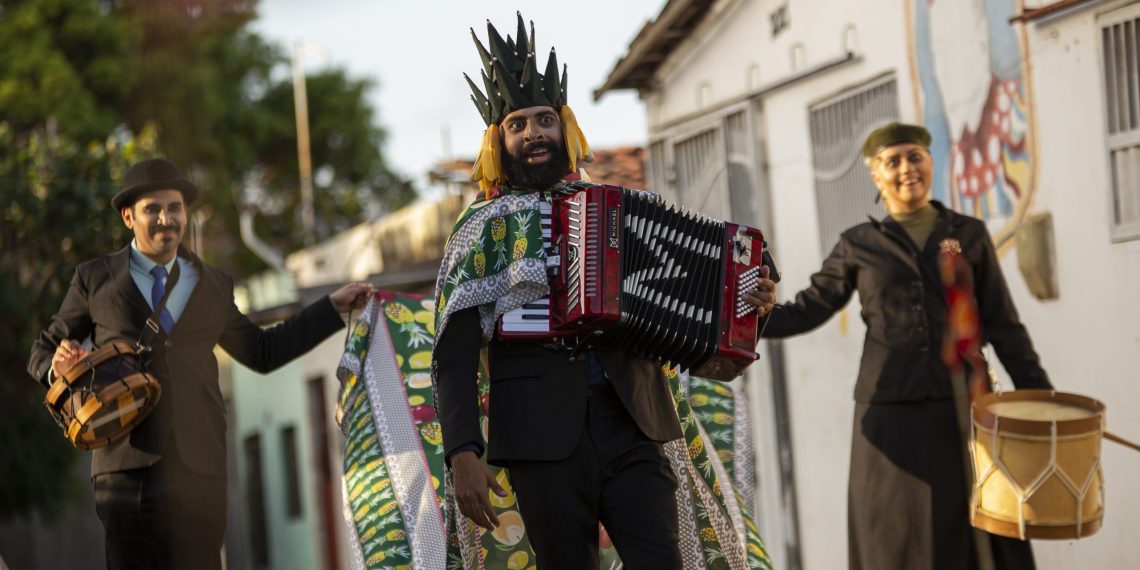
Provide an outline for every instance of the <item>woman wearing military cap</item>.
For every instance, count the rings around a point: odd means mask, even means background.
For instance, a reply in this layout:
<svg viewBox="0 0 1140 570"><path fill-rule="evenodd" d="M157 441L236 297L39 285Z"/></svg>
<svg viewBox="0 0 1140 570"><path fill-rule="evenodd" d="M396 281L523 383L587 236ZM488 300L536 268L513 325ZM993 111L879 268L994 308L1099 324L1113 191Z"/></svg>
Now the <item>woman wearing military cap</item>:
<svg viewBox="0 0 1140 570"><path fill-rule="evenodd" d="M930 198L930 190L934 175L929 132L922 126L892 123L871 132L862 148L866 164L888 215L847 229L808 286L792 302L776 305L763 336L786 337L809 331L824 323L858 292L867 329L857 381L848 492L849 566L854 569L989 568L1031 568L1035 565L1029 543L991 535L976 539L967 519L968 492L965 480L964 443L960 434L951 374L941 355L947 320L947 306L938 266L940 250L955 252L968 265L985 342L990 342L1018 388L1051 388L1009 294L993 244L982 221L956 213Z"/></svg>

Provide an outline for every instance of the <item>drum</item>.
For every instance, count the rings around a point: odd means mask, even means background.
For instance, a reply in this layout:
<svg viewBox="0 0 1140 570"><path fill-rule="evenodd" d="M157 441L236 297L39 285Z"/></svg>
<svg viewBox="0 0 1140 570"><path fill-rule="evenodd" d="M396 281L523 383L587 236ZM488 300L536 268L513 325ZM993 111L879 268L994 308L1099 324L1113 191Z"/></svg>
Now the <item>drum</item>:
<svg viewBox="0 0 1140 570"><path fill-rule="evenodd" d="M155 377L145 370L140 357L129 344L117 342L93 351L55 380L45 398L45 405L68 439L79 449L86 450L102 447L122 438L151 413L159 400L162 391Z"/></svg>
<svg viewBox="0 0 1140 570"><path fill-rule="evenodd" d="M989 393L979 397L972 405L971 444L975 481L970 503L971 523L976 527L995 534L1013 538L1073 539L1091 535L1100 528L1103 515L1104 493L1100 458L1105 406L1097 400L1077 395L1046 390L1018 390L1013 392Z"/></svg>

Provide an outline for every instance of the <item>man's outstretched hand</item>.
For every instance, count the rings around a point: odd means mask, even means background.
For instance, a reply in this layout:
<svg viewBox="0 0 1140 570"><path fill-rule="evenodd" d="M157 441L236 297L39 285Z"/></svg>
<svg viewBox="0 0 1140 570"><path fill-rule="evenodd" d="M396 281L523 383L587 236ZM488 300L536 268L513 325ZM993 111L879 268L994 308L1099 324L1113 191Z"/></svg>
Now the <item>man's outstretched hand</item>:
<svg viewBox="0 0 1140 570"><path fill-rule="evenodd" d="M352 310L358 310L364 307L368 299L374 293L374 288L371 283L357 282L347 284L329 294L329 298L332 303L335 310L340 313L346 313Z"/></svg>
<svg viewBox="0 0 1140 570"><path fill-rule="evenodd" d="M494 513L488 494L488 489L493 490L499 497L506 497L507 493L498 483L482 460L473 451L462 451L451 456L451 463L456 499L460 512L481 527L492 530L499 525L499 520Z"/></svg>

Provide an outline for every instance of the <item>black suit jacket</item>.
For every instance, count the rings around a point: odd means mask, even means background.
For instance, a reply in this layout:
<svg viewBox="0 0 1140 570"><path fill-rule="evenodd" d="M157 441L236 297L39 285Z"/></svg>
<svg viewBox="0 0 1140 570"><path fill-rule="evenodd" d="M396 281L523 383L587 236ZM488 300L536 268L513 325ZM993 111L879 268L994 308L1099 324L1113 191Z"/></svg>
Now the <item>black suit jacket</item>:
<svg viewBox="0 0 1140 570"><path fill-rule="evenodd" d="M490 341L489 348L490 391L487 456L490 463L502 465L514 460L560 460L571 456L585 422L589 371L586 361L568 362L568 352L553 352L535 343ZM446 454L450 455L456 448L471 442L482 443L478 414L477 372L481 335L477 308L469 308L453 314L433 353L437 410L443 432ZM649 362L628 356L622 350L600 348L595 351L619 397L641 431L652 440L664 442L683 437L667 381L660 367Z"/></svg>
<svg viewBox="0 0 1140 570"><path fill-rule="evenodd" d="M935 227L924 247L918 248L898 223L890 218L862 223L844 232L820 270L811 277L811 286L798 293L794 302L776 305L762 335L766 337L787 337L816 328L845 306L854 292L858 290L867 331L854 397L860 403L882 403L952 398L951 376L941 357L943 335L947 325L947 302L938 267L938 256L943 240L956 241L969 268L984 335L983 341L992 343L1001 362L1018 388L1047 388L1051 385L1009 293L990 235L982 221L956 213L937 202L931 204L938 212Z"/></svg>
<svg viewBox="0 0 1140 570"><path fill-rule="evenodd" d="M301 311L297 316L265 330L251 322L234 305L232 279L183 249L178 256L192 260L201 275L181 316L169 335L159 332L145 361L163 389L157 409L134 429L128 437L93 452L92 475L154 465L161 457L171 434L186 465L203 474L225 476L226 467L226 414L218 380L218 366L213 350L217 344L239 362L264 374L306 352L344 325L327 296ZM96 347L120 341L133 345L139 337L139 331L152 311L130 275L130 246L116 253L79 264L61 308L33 346L27 370L36 381L45 382L56 344L64 339L81 340L89 336Z"/></svg>

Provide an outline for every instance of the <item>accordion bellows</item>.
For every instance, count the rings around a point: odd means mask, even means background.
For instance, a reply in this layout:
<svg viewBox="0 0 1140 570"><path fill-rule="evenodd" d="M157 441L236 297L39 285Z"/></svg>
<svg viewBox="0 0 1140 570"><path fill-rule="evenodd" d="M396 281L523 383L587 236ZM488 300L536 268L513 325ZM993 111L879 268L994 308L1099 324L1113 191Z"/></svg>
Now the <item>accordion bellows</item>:
<svg viewBox="0 0 1140 570"><path fill-rule="evenodd" d="M503 315L497 329L502 340L573 339L577 343L620 345L640 358L673 365L702 377L726 380L737 377L756 358L755 347L759 317L742 296L756 287L762 264L771 264L762 233L755 228L711 219L693 212L681 210L650 193L599 184L551 200L548 225L544 218L544 240L549 226L548 260L551 270L549 299L541 299Z"/></svg>

